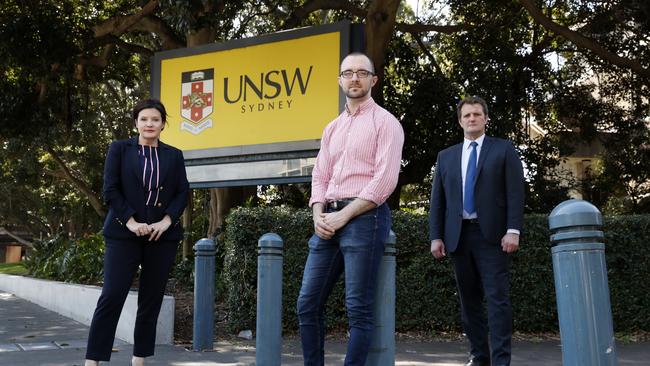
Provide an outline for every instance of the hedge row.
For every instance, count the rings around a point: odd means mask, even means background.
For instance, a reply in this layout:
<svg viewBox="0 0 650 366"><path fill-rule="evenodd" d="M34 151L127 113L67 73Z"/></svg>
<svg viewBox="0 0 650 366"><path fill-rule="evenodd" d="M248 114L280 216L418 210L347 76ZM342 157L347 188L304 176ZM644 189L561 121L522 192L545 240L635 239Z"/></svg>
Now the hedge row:
<svg viewBox="0 0 650 366"><path fill-rule="evenodd" d="M285 332L294 333L298 328L295 307L308 248L306 243L314 230L310 211L284 208L238 208L228 215L224 242L219 244L225 251L223 278L228 308L230 330L255 329L256 311L257 239L266 232L275 232L284 239L283 294L283 325ZM451 264L448 259L441 261L434 260L429 252L427 215L393 212L393 228L397 237L397 272L396 327L398 331L419 331L434 332L460 329L459 306ZM650 331L650 245L650 216L605 217L606 257L615 331ZM515 330L525 332L554 331L558 329L553 275L547 218L541 215L526 216L520 251L513 258L511 273L511 298L513 305ZM327 306L329 328L346 329L347 321L344 305L342 281L338 283Z"/></svg>

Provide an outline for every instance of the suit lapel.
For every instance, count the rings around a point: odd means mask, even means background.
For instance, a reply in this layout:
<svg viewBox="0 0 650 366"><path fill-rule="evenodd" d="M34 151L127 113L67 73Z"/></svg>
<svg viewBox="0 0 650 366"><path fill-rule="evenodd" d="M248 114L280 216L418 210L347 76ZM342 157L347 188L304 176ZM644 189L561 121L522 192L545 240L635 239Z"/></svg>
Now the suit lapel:
<svg viewBox="0 0 650 366"><path fill-rule="evenodd" d="M172 155L169 146L165 144L161 141L159 141L158 155L159 161L159 187L165 180L166 175L169 170L169 167L171 163Z"/></svg>
<svg viewBox="0 0 650 366"><path fill-rule="evenodd" d="M134 174L138 182L138 186L143 187L142 180L143 182L143 174L142 169L140 165L140 160L138 152L137 136L129 140L127 144L127 150L125 158L127 159L127 163L131 170Z"/></svg>
<svg viewBox="0 0 650 366"><path fill-rule="evenodd" d="M485 161L489 155L489 149L491 148L492 142L490 138L491 137L485 136L484 140L483 141L483 145L481 148L480 154L477 166L477 170L475 180L474 184L479 177L480 176L482 167L483 167Z"/></svg>
<svg viewBox="0 0 650 366"><path fill-rule="evenodd" d="M462 197L463 193L462 173L463 169L465 169L462 165L462 157L463 143L461 143L456 145L456 147L453 151L452 158L453 159L452 164L453 170L452 168L454 182L456 183L453 185L458 187L458 197L457 202L461 210L463 205Z"/></svg>
<svg viewBox="0 0 650 366"><path fill-rule="evenodd" d="M454 167L454 179L462 185L462 171L465 167L462 167L462 151L463 145L462 143L455 146L457 147L454 149L452 158L453 158L452 166Z"/></svg>

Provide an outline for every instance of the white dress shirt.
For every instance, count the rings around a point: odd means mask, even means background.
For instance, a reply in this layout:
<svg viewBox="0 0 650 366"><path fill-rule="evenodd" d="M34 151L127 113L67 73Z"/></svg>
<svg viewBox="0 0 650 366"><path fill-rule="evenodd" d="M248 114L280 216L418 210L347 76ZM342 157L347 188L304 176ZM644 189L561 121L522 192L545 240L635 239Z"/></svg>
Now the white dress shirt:
<svg viewBox="0 0 650 366"><path fill-rule="evenodd" d="M474 141L477 143L476 149L477 153L477 166L480 157L481 149L483 145L485 133L475 140L465 138L463 143L461 159L462 190L463 200L463 204L465 197L465 190L467 165L472 148L470 144ZM471 214L463 210L463 219L473 219L478 217L476 212ZM513 233L519 235L520 231L516 229L512 229L508 228L507 233Z"/></svg>

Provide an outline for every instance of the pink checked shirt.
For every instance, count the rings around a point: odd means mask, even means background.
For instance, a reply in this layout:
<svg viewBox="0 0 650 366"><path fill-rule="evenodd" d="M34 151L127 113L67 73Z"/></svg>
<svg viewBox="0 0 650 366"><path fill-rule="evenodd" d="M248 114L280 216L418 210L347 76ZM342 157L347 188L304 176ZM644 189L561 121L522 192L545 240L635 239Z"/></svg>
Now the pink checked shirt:
<svg viewBox="0 0 650 366"><path fill-rule="evenodd" d="M348 107L338 117L326 126L321 141L321 146L312 175L312 192L310 206L317 202L324 203L328 201L357 197L379 205L385 202L396 186L400 169L401 157L404 135L401 125L393 115L378 105L371 98L358 107L354 114L350 114Z"/></svg>

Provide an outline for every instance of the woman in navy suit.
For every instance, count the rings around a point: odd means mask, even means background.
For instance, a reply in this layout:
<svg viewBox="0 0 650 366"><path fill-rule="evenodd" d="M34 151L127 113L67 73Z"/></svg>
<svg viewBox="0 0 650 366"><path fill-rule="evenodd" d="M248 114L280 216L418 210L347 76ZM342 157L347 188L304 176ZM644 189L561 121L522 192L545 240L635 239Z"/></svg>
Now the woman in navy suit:
<svg viewBox="0 0 650 366"><path fill-rule="evenodd" d="M183 155L181 151L160 141L159 137L166 124L166 110L159 100L148 99L140 102L134 107L132 115L139 135L131 139L115 141L110 146L105 163L103 195L109 209L103 229L106 247L104 258L104 286L96 307L90 329L85 366L95 366L100 361L109 361L118 321L136 271L141 268L138 297L138 308L134 331L133 366L144 366L144 358L153 355L157 321L169 273L175 260L177 247L183 235L180 218L187 203L189 186L187 181Z"/></svg>

